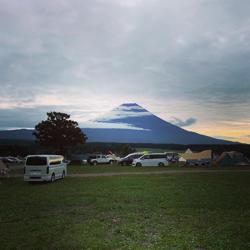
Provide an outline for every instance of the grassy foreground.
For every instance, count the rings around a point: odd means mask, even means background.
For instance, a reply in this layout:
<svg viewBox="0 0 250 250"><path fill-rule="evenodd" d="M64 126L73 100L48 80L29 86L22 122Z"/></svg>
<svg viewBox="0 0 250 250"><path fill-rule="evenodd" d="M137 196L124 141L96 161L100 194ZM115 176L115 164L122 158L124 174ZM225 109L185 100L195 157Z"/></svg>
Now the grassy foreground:
<svg viewBox="0 0 250 250"><path fill-rule="evenodd" d="M214 166L208 167L189 167L179 166L176 164L172 164L168 166L162 167L135 167L129 166L111 165L105 164L107 165L99 165L95 166L91 165L68 165L67 170L68 174L75 174L96 173L109 173L136 172L155 172L173 170L177 171L188 170L241 170L250 170L250 166L243 166L229 167L231 166L223 167Z"/></svg>
<svg viewBox="0 0 250 250"><path fill-rule="evenodd" d="M205 170L203 169L210 170L250 170L250 166L240 166L232 167L234 166L221 167L217 166L205 167L189 167L179 166L176 164L172 164L168 166L162 167L139 167L125 166L121 166L116 164L112 165L107 164L99 165L95 166L87 164L88 165L73 164L75 165L68 165L67 168L67 173L70 174L78 174L99 173L115 173L132 172L130 173L137 172L155 172L173 170L182 171L183 169L188 170ZM10 176L21 175L23 175L23 170L24 166L22 165L17 165L19 166L12 167L10 172Z"/></svg>
<svg viewBox="0 0 250 250"><path fill-rule="evenodd" d="M112 165L106 164L102 164L104 165L99 165L95 166L91 165L70 165L67 167L67 171L69 174L82 173L80 174L89 173L111 173L116 172L114 173L123 172L138 172L157 171L164 171L169 169L173 170L177 170L180 169L181 171L181 167L177 166L159 167L141 167L125 166L115 165L117 164Z"/></svg>
<svg viewBox="0 0 250 250"><path fill-rule="evenodd" d="M0 179L0 230L1 240L0 249L198 249L250 249L250 173L234 173L205 173L170 175L138 176L99 177L85 178L70 178L50 184L35 184L31 185L23 182L21 178Z"/></svg>

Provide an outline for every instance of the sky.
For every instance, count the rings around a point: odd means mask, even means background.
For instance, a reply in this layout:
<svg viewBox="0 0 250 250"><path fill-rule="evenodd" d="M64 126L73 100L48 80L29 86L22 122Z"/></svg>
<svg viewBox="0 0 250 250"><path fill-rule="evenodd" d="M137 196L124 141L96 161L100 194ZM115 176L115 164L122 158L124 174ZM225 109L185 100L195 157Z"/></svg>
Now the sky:
<svg viewBox="0 0 250 250"><path fill-rule="evenodd" d="M0 129L32 128L40 121L46 118L46 112L53 111L67 112L82 126L86 121L95 119L123 103L135 102L165 120L189 130L207 135L230 140L250 143L250 1L246 0L237 1L232 0L72 0L0 0Z"/></svg>

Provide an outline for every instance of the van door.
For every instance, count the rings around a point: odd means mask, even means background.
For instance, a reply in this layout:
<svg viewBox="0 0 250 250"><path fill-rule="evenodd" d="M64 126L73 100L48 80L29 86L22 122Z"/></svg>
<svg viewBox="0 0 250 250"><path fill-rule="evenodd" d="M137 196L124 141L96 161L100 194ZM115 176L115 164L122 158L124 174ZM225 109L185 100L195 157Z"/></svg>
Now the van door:
<svg viewBox="0 0 250 250"><path fill-rule="evenodd" d="M62 176L63 168L61 161L62 160L54 160L50 162L50 172L51 174L54 173L56 178L60 178Z"/></svg>
<svg viewBox="0 0 250 250"><path fill-rule="evenodd" d="M152 162L151 155L145 155L142 159L141 164L142 162L142 166L151 166Z"/></svg>
<svg viewBox="0 0 250 250"><path fill-rule="evenodd" d="M26 159L25 168L25 174L33 177L41 176L45 174L46 174L47 163L47 159L46 157L36 156L31 156Z"/></svg>

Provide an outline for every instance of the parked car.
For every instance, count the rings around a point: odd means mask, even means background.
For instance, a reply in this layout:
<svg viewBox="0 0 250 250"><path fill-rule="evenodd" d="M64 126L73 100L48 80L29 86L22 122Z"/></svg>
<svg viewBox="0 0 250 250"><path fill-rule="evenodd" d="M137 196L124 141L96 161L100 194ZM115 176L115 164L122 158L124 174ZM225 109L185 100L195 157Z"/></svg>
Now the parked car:
<svg viewBox="0 0 250 250"><path fill-rule="evenodd" d="M167 166L168 164L168 162L167 157L165 153L149 153L151 154L146 154L137 159L134 160L132 164L132 166L140 167L143 166Z"/></svg>
<svg viewBox="0 0 250 250"><path fill-rule="evenodd" d="M24 160L19 158L19 157L8 156L6 157L0 157L1 160L5 163L11 163L9 164L14 163L19 163L20 164L24 162Z"/></svg>
<svg viewBox="0 0 250 250"><path fill-rule="evenodd" d="M81 162L81 165L87 165L88 162L87 159L83 159Z"/></svg>
<svg viewBox="0 0 250 250"><path fill-rule="evenodd" d="M105 155L99 154L100 155L96 155L95 158L90 159L90 163L93 165L104 164L113 164L114 162L113 158L109 157Z"/></svg>
<svg viewBox="0 0 250 250"><path fill-rule="evenodd" d="M63 161L64 157L60 155L28 155L25 162L24 173L24 181L32 182L35 181L49 181L53 182L57 179L62 179L66 176L67 172L67 164Z"/></svg>
<svg viewBox="0 0 250 250"><path fill-rule="evenodd" d="M131 165L132 165L133 161L134 160L139 158L145 154L141 152L135 152L137 153L132 153L128 155L123 158L120 159L119 164L123 166L128 165L126 166Z"/></svg>
<svg viewBox="0 0 250 250"><path fill-rule="evenodd" d="M105 155L108 157L113 159L115 163L116 162L119 162L121 158L112 153L112 154Z"/></svg>
<svg viewBox="0 0 250 250"><path fill-rule="evenodd" d="M87 161L88 164L91 164L91 160L94 159L96 159L96 155L98 154L92 154L88 156Z"/></svg>

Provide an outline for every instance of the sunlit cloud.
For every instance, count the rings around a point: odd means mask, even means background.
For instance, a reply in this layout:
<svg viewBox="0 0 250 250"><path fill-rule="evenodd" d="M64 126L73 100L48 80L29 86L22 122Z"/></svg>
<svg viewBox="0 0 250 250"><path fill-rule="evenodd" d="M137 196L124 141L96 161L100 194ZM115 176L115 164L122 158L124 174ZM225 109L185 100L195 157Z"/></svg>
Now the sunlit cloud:
<svg viewBox="0 0 250 250"><path fill-rule="evenodd" d="M173 124L180 127L185 127L190 126L197 122L197 119L193 118L192 117L185 120L182 120L178 118L174 117L173 118L173 119L169 121Z"/></svg>

